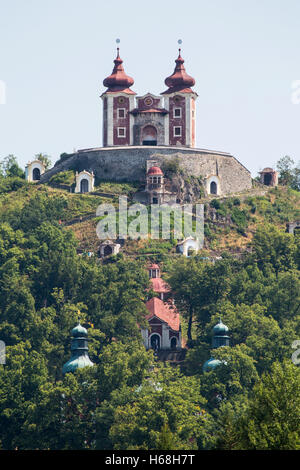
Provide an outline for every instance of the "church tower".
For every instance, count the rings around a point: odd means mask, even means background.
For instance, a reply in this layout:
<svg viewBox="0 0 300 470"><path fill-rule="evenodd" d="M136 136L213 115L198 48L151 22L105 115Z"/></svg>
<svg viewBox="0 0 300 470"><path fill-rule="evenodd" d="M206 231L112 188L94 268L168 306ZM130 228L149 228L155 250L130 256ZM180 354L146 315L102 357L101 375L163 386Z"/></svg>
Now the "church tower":
<svg viewBox="0 0 300 470"><path fill-rule="evenodd" d="M79 323L75 328L72 329L71 335L72 333L71 351L72 355L70 360L64 364L62 371L63 375L70 372L75 372L79 368L90 367L94 365L90 359L88 355L88 335L87 330Z"/></svg>
<svg viewBox="0 0 300 470"><path fill-rule="evenodd" d="M103 146L125 146L133 144L133 117L130 113L134 108L135 101L134 96L137 94L129 88L134 84L134 80L125 73L123 66L123 62L119 54L119 48L117 48L117 56L114 62L114 68L111 75L104 79L103 84L107 89L101 96L103 103Z"/></svg>
<svg viewBox="0 0 300 470"><path fill-rule="evenodd" d="M187 74L184 65L184 61L181 55L181 49L179 49L179 54L177 59L175 60L176 66L173 74L166 79L165 83L169 88L161 94L164 96L165 102L165 108L169 111L166 133L166 145L171 146L177 145L180 146L195 147L195 101L198 95L191 89L195 84L195 80Z"/></svg>

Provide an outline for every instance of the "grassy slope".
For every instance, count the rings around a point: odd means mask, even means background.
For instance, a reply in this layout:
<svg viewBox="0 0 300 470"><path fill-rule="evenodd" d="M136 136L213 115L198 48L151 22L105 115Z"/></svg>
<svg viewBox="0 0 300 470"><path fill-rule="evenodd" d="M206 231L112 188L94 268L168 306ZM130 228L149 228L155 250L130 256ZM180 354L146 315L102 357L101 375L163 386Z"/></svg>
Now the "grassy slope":
<svg viewBox="0 0 300 470"><path fill-rule="evenodd" d="M209 203L215 205L217 214L220 219L216 224L206 219L205 228L205 241L203 253L206 256L216 256L225 251L229 251L233 253L238 253L248 248L254 233L258 226L267 222L275 225L285 230L286 222L300 218L300 193L283 187L254 190L231 197L220 198L212 203L212 199L203 201L208 208ZM78 194L70 193L64 190L52 188L46 185L36 185L30 184L17 190L0 194L0 219L3 214L8 214L16 209L20 209L33 197L39 192L45 194L49 197L56 197L63 198L67 203L61 215L61 219L69 229L73 230L79 242L80 248L95 251L99 243L95 232L97 221L95 216L98 205L102 203L109 203L118 206L118 198L106 198L91 194ZM129 257L148 258L158 261L163 261L165 257L176 256L176 243L168 240L127 240L122 252ZM120 193L124 188L126 194L134 188L129 185L122 187L113 183L103 183L102 191L114 194ZM222 219L230 217L233 221L229 224L222 223ZM82 216L82 222L78 221Z"/></svg>

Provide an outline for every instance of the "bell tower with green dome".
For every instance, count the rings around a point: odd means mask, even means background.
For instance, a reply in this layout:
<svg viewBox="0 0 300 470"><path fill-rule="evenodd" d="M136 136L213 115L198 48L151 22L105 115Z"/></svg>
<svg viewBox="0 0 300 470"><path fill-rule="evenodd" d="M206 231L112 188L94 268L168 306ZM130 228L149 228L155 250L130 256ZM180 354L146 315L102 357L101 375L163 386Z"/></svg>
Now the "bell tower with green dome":
<svg viewBox="0 0 300 470"><path fill-rule="evenodd" d="M222 321L220 317L219 323L215 325L213 329L212 348L215 349L224 346L229 346L229 341L230 339L228 335L229 329ZM222 363L223 362L219 360L212 357L206 361L203 366L203 372L207 372L214 369Z"/></svg>
<svg viewBox="0 0 300 470"><path fill-rule="evenodd" d="M64 364L62 371L63 375L69 372L75 372L78 368L82 368L94 365L90 359L88 355L88 334L86 329L79 322L76 327L72 329L71 351L72 355L70 360Z"/></svg>

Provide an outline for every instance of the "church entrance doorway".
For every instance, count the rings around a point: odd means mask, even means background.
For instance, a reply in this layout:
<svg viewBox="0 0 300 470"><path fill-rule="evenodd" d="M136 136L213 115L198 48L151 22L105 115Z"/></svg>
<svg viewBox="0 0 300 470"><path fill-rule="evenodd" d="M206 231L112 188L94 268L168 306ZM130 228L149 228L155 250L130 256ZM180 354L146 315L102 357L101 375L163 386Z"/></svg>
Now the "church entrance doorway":
<svg viewBox="0 0 300 470"><path fill-rule="evenodd" d="M39 168L34 168L33 171L32 176L34 181L36 181L40 180L40 172Z"/></svg>
<svg viewBox="0 0 300 470"><path fill-rule="evenodd" d="M151 342L151 348L154 350L159 350L160 348L160 339L159 335L155 334L154 333L151 337L150 344Z"/></svg>
<svg viewBox="0 0 300 470"><path fill-rule="evenodd" d="M89 187L88 180L86 179L82 179L80 183L80 191L81 193L85 193L88 192L88 185Z"/></svg>
<svg viewBox="0 0 300 470"><path fill-rule="evenodd" d="M152 146L156 146L157 144L157 131L155 127L150 125L148 125L144 127L142 131L142 145Z"/></svg>
<svg viewBox="0 0 300 470"><path fill-rule="evenodd" d="M264 175L264 184L270 186L272 181L272 175L271 173L267 173L265 174Z"/></svg>

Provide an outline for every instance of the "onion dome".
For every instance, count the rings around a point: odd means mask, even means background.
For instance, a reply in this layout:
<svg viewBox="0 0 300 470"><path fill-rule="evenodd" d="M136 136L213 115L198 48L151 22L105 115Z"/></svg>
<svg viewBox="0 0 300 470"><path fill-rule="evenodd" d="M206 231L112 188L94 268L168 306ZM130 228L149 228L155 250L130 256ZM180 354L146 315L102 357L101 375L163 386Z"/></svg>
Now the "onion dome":
<svg viewBox="0 0 300 470"><path fill-rule="evenodd" d="M87 333L88 335L86 328L85 328L79 323L76 327L72 329L71 333L73 337L78 337L83 336L87 337Z"/></svg>
<svg viewBox="0 0 300 470"><path fill-rule="evenodd" d="M186 72L184 65L184 60L181 56L181 49L179 49L179 53L178 57L175 61L176 65L175 69L172 75L165 79L165 84L170 88L161 94L168 94L176 92L194 93L191 87L195 85L195 81L193 77L189 76Z"/></svg>
<svg viewBox="0 0 300 470"><path fill-rule="evenodd" d="M229 330L227 326L222 322L220 317L219 323L213 327L212 349L216 349L223 346L229 346L230 337L227 334ZM214 369L222 363L226 365L226 361L221 361L212 357L204 363L203 367L203 371L206 372Z"/></svg>
<svg viewBox="0 0 300 470"><path fill-rule="evenodd" d="M228 327L224 324L223 323L220 318L220 320L218 324L214 326L213 330L213 334L214 336L219 335L217 336L224 335L229 331Z"/></svg>
<svg viewBox="0 0 300 470"><path fill-rule="evenodd" d="M75 328L73 328L71 333L72 335L71 350L72 356L70 360L65 363L63 367L62 372L64 374L71 372L75 372L78 368L82 368L94 365L90 359L88 355L88 334L86 329L79 323Z"/></svg>
<svg viewBox="0 0 300 470"><path fill-rule="evenodd" d="M159 167L155 166L152 167L148 170L147 175L159 175L163 176L163 172L162 171Z"/></svg>
<svg viewBox="0 0 300 470"><path fill-rule="evenodd" d="M115 65L111 75L104 79L103 84L107 88L106 92L117 92L121 91L125 93L132 94L136 93L129 89L134 83L133 78L129 77L125 72L122 64L123 62L119 55L119 48L117 48L117 56L114 62Z"/></svg>

